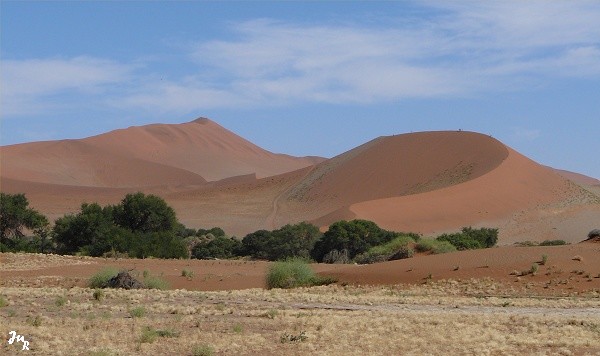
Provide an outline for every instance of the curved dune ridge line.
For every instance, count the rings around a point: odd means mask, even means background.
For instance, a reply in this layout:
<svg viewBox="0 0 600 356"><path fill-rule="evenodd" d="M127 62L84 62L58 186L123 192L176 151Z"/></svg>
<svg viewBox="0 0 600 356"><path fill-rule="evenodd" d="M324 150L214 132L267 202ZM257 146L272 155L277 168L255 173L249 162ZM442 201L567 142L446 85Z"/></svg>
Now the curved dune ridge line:
<svg viewBox="0 0 600 356"><path fill-rule="evenodd" d="M488 136L472 132L440 131L405 134L379 138L316 166L316 168L287 193L286 202L296 210L300 205L307 204L311 206L309 213L305 218L312 220L359 202L409 195L438 190L474 179L491 171L500 165L507 157L509 152L505 145Z"/></svg>
<svg viewBox="0 0 600 356"><path fill-rule="evenodd" d="M509 156L497 168L481 176L466 182L426 193L355 203L346 209L354 216L374 221L385 228L401 231L415 231L427 234L485 222L496 222L500 219L509 217L515 213L530 209L541 208L545 205L556 203L569 197L579 195L583 192L551 169L538 164L509 148Z"/></svg>
<svg viewBox="0 0 600 356"><path fill-rule="evenodd" d="M85 139L84 141L94 146L114 152L128 152L131 156L153 162L180 168L197 174L209 181L214 181L237 176L255 174L259 178L280 174L309 166L325 160L317 157L304 157L300 158L282 154L274 154L257 146L208 119L202 118L188 123L171 125L159 124L136 127L114 131Z"/></svg>
<svg viewBox="0 0 600 356"><path fill-rule="evenodd" d="M141 187L163 185L203 184L207 180L212 181L244 175L255 175L260 178L296 170L323 161L318 157L296 157L268 152L207 119L199 119L185 124L157 124L118 130L80 140L67 140L29 143L1 147L2 177L18 180L65 185L99 187Z"/></svg>

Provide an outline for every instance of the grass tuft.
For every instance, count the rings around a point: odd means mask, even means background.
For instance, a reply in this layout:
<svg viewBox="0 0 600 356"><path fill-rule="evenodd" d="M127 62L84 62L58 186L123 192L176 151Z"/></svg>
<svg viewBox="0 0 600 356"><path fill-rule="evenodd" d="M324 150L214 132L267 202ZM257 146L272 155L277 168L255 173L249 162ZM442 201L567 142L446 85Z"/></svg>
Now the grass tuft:
<svg viewBox="0 0 600 356"><path fill-rule="evenodd" d="M303 260L298 258L274 263L269 269L266 280L268 289L278 288L287 289L291 288L311 286L331 284L337 282L333 278L317 276L307 263Z"/></svg>
<svg viewBox="0 0 600 356"><path fill-rule="evenodd" d="M117 275L119 271L113 267L107 267L94 274L88 281L88 288L107 288L109 280Z"/></svg>
<svg viewBox="0 0 600 356"><path fill-rule="evenodd" d="M214 353L214 348L211 346L206 344L203 344L199 345L195 345L192 350L192 355L195 356L212 356Z"/></svg>

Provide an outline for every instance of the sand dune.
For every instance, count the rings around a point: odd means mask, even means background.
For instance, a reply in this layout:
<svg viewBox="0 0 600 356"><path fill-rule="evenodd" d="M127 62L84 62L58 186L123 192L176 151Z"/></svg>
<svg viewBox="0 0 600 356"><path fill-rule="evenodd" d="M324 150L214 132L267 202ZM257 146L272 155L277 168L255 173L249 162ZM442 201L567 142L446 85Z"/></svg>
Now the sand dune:
<svg viewBox="0 0 600 356"><path fill-rule="evenodd" d="M555 203L584 194L579 188L550 169L539 165L510 149L508 158L496 169L478 178L459 184L434 191L418 194L363 202L351 205L348 210L357 216L375 221L387 228L402 231L415 231L428 234L455 229L457 224L465 226L483 224L498 224L499 220L510 217L515 213L543 207Z"/></svg>
<svg viewBox="0 0 600 356"><path fill-rule="evenodd" d="M160 185L170 185L201 184L205 182L245 175L264 177L283 173L309 166L324 159L316 157L300 158L268 152L207 119L200 119L189 123L174 125L159 124L118 130L85 139L38 142L1 147L1 177L17 180L64 185L99 187L144 187Z"/></svg>
<svg viewBox="0 0 600 356"><path fill-rule="evenodd" d="M117 154L126 152L133 157L148 161L180 168L197 174L209 181L214 181L237 176L255 174L259 178L280 174L302 168L323 161L320 157L307 157L299 158L281 154L274 154L255 145L208 119L202 118L188 123L173 125L159 124L127 128L88 138L84 140L88 144Z"/></svg>
<svg viewBox="0 0 600 356"><path fill-rule="evenodd" d="M104 187L140 187L165 184L167 182L174 184L201 184L206 182L201 176L185 170L128 156L126 152L121 154L101 149L79 140L64 140L60 141L39 142L1 147L1 175L5 178L32 182L79 186Z"/></svg>
<svg viewBox="0 0 600 356"><path fill-rule="evenodd" d="M499 227L503 244L524 240L561 239L573 242L581 239L600 219L600 199L591 186L582 187L550 168L539 165L487 135L469 132L428 132L381 137L331 159L312 166L318 159L293 157L269 153L226 130L209 120L203 119L180 125L151 125L120 130L81 140L46 142L2 147L1 190L10 193L25 192L33 207L54 218L77 210L82 202L116 203L127 193L140 190L161 196L174 207L182 223L194 228L219 226L232 235L241 236L259 229L274 229L288 223L310 221L324 227L337 220L357 218L372 220L387 229L431 234L457 230L466 225ZM203 178L223 180L206 182Z"/></svg>

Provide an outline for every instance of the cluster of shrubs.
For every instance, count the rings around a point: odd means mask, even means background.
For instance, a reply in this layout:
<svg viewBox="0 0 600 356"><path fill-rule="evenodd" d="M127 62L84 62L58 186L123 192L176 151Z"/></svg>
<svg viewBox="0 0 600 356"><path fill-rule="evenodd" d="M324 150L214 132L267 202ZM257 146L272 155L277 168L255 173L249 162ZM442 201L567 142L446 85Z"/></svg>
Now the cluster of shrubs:
<svg viewBox="0 0 600 356"><path fill-rule="evenodd" d="M221 228L192 230L178 222L174 210L160 197L141 193L129 194L117 205L101 206L95 203L82 205L80 211L57 219L51 230L46 218L28 207L24 195L6 195L2 193L2 205L0 246L3 251L17 250L24 246L36 252L55 252L61 254L80 254L92 256L114 256L170 258L225 259L244 257L263 260L278 261L296 258L327 263L372 263L412 257L415 252L445 253L458 250L487 248L495 245L498 237L498 229L464 227L460 233L442 235L434 239L422 239L418 234L388 231L377 226L374 222L363 220L342 221L334 222L324 234L317 227L308 223L288 224L274 231L261 230L251 233L240 239L227 236ZM38 245L24 238L23 228L34 231L42 243ZM20 220L21 224L13 223Z"/></svg>

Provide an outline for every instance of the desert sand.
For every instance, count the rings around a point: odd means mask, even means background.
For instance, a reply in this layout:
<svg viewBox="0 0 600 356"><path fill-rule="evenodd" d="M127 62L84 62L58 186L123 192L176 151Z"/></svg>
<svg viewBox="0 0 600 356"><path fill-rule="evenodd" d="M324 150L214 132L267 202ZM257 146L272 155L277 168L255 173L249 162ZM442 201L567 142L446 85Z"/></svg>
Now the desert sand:
<svg viewBox="0 0 600 356"><path fill-rule="evenodd" d="M132 127L84 139L32 143L0 147L0 189L5 193L26 193L32 206L53 219L77 211L82 202L117 203L126 193L138 191L159 195L172 205L183 223L194 228L222 227L228 234L241 237L259 229L273 229L289 223L309 221L324 229L336 220L360 218L371 220L388 229L417 232L426 235L455 231L464 226L500 227L500 245L526 240L562 239L571 242L580 241L600 220L600 192L595 179L546 167L534 162L489 136L471 132L446 131L405 134L378 138L328 160L316 157L296 157L268 152L207 119L199 119L185 124Z"/></svg>

